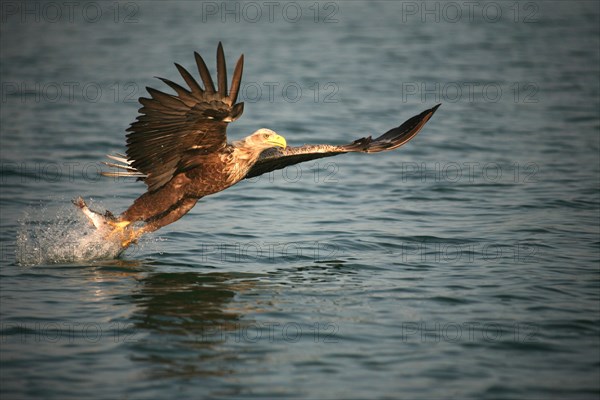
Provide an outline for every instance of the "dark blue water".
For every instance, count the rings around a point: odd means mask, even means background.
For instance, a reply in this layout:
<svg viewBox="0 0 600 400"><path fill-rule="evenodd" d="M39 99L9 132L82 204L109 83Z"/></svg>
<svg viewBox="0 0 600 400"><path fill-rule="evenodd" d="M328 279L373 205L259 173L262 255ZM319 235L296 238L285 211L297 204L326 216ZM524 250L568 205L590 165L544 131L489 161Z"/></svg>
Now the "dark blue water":
<svg viewBox="0 0 600 400"><path fill-rule="evenodd" d="M594 1L436 3L432 2L320 2L264 3L174 2L78 3L71 11L64 3L2 2L1 28L1 229L0 378L2 398L266 398L561 398L598 398L600 364L599 5ZM180 80L172 62L193 67L193 51L201 51L212 70L217 43L222 40L230 67L241 52L245 54L245 76L241 95L246 104L244 117L230 127L229 138L238 139L263 126L281 133L293 146L305 143L341 143L389 129L438 102L444 103L419 136L399 151L373 155L347 155L309 163L261 177L202 200L185 218L149 237L116 260L76 261L76 240L84 224L68 201L81 194L98 208L121 212L145 189L144 184L99 178L97 172L104 154L124 150L124 130L135 117L146 85L161 87L154 75Z"/></svg>

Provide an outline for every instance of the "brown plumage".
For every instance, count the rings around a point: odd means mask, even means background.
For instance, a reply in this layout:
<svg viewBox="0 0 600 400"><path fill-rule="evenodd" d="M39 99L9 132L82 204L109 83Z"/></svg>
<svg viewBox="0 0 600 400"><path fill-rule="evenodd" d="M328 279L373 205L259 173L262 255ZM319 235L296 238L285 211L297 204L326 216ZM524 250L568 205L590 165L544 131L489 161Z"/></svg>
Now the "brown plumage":
<svg viewBox="0 0 600 400"><path fill-rule="evenodd" d="M271 130L261 129L242 140L228 144L226 134L227 124L239 118L243 111L243 103L236 103L243 71L243 55L239 59L234 70L230 91L227 87L227 71L221 42L217 50L217 88L215 86L205 62L198 53L193 53L204 88L179 63L175 65L188 87L184 87L167 79L159 78L177 94L169 94L147 87L150 98L140 98L140 114L127 130L127 155L108 156L118 163L106 162L108 166L117 168L117 172L103 172L107 176L125 176L138 178L148 184L148 191L134 201L133 205L110 223L125 233L133 222L141 221L145 223L141 229L124 234L123 246L125 247L143 233L152 231L175 221L189 211L200 198L223 190L242 180L309 160L351 152L373 153L395 149L412 139L437 110L438 105L411 118L401 125L374 139L366 137L345 145L306 145L298 147L287 147L285 139Z"/></svg>

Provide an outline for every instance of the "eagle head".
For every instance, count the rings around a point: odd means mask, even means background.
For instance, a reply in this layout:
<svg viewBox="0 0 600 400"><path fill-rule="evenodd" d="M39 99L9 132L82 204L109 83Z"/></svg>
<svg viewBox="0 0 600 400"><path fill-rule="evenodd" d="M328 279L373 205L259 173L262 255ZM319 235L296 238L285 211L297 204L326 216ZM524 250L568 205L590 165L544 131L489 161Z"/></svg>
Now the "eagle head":
<svg viewBox="0 0 600 400"><path fill-rule="evenodd" d="M285 138L279 135L275 132L269 129L261 128L245 139L245 144L250 146L253 148L261 151L270 148L275 147L279 147L286 148L287 144Z"/></svg>

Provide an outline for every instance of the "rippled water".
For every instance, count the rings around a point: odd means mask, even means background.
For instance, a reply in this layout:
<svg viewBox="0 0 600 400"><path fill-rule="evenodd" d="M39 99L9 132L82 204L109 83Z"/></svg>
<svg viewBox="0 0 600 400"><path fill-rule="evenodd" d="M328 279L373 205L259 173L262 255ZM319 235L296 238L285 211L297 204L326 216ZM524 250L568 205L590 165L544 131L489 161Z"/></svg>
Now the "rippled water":
<svg viewBox="0 0 600 400"><path fill-rule="evenodd" d="M475 2L472 8L457 2L278 2L271 11L264 3L174 2L85 3L70 16L63 3L3 2L1 34L2 239L0 357L2 398L308 398L598 398L600 361L599 180L599 7L597 2ZM399 151L375 155L348 155L309 163L247 182L201 201L189 215L131 248L118 260L74 262L77 234L84 225L68 201L81 194L99 210L123 211L145 186L97 177L98 163L106 153L124 150L124 130L136 116L137 100L146 85L161 87L153 75L179 80L172 61L191 67L195 49L203 53L212 70L217 42L222 40L230 66L239 53L245 53L244 117L230 127L229 136L237 139L264 125L284 135L290 144L340 142L384 131L440 101L443 105L417 138ZM17 247L19 232L34 235Z"/></svg>

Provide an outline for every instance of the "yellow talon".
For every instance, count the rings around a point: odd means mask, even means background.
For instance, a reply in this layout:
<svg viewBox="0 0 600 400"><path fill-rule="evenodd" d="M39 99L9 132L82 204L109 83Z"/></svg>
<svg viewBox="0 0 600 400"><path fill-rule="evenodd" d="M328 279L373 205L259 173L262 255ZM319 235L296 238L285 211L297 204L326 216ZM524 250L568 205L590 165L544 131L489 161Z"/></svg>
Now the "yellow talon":
<svg viewBox="0 0 600 400"><path fill-rule="evenodd" d="M121 230L128 226L130 223L131 225L131 221L123 221L115 222L109 221L108 223L113 226L113 229L119 229Z"/></svg>
<svg viewBox="0 0 600 400"><path fill-rule="evenodd" d="M106 237L108 240L116 235L118 235L124 237L127 235L126 230L128 230L128 227L131 223L131 221L107 221L107 222L111 227L112 228L108 233ZM130 233L129 236L133 236ZM128 243L131 240L127 240ZM123 241L124 244L127 241Z"/></svg>
<svg viewBox="0 0 600 400"><path fill-rule="evenodd" d="M143 234L143 229L133 230L132 228L129 238L122 240L121 244L124 249L133 243L137 243L137 239Z"/></svg>

